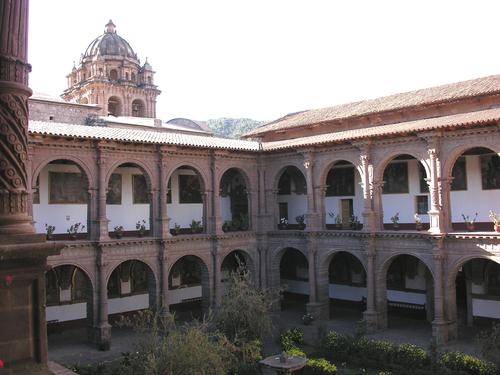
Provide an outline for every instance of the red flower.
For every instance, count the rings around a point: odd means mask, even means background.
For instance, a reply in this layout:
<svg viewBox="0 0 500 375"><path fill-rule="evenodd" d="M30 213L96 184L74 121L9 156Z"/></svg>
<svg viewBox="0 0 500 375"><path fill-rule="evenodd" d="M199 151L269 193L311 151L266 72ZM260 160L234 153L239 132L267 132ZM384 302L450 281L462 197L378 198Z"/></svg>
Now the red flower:
<svg viewBox="0 0 500 375"><path fill-rule="evenodd" d="M4 366L4 364L3 360L0 359L0 368L1 370Z"/></svg>
<svg viewBox="0 0 500 375"><path fill-rule="evenodd" d="M6 281L7 286L10 286L12 284L14 277L11 275L7 275L5 279Z"/></svg>

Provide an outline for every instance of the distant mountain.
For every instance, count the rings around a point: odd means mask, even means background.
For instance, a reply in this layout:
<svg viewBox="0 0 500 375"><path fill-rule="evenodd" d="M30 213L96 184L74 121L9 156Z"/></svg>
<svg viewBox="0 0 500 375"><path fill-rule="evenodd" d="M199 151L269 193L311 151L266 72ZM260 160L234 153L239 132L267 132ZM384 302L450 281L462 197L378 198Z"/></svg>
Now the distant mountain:
<svg viewBox="0 0 500 375"><path fill-rule="evenodd" d="M218 119L211 119L206 122L209 127L214 131L215 135L227 138L239 138L243 134L252 130L258 126L264 123L266 121L259 121L246 118L220 118Z"/></svg>

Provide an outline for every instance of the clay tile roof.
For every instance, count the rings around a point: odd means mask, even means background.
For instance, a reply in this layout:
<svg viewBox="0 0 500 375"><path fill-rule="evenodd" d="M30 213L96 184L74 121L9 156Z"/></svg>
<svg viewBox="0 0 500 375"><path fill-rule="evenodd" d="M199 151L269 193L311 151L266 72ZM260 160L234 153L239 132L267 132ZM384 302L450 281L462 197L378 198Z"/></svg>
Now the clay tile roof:
<svg viewBox="0 0 500 375"><path fill-rule="evenodd" d="M115 128L108 127L92 126L70 124L38 121L29 120L29 133L34 134L49 135L54 136L110 140L115 141L145 143L164 144L191 147L248 151L259 151L259 145L257 142L241 140L202 136L169 132L163 132L152 130Z"/></svg>
<svg viewBox="0 0 500 375"><path fill-rule="evenodd" d="M402 135L410 133L421 132L454 127L466 126L483 125L500 121L500 107L486 110L438 117L398 123L337 132L272 142L262 142L262 151L270 151L331 143L352 141L364 138L377 137L395 135Z"/></svg>
<svg viewBox="0 0 500 375"><path fill-rule="evenodd" d="M482 95L490 94L500 92L500 75L495 75L471 80L422 89L410 92L396 94L369 100L338 105L333 107L303 111L287 115L281 118L263 125L243 135L243 137L250 137L273 131L305 126L337 120L378 113L387 111L403 109L423 105L433 104Z"/></svg>

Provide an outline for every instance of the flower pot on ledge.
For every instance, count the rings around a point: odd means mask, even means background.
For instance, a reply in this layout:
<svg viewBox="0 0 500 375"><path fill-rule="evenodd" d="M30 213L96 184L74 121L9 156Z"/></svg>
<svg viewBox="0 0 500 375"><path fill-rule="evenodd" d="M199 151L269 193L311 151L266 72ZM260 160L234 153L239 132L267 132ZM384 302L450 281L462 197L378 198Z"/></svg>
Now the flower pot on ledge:
<svg viewBox="0 0 500 375"><path fill-rule="evenodd" d="M472 232L475 230L475 226L474 223L467 223L466 225L467 231Z"/></svg>
<svg viewBox="0 0 500 375"><path fill-rule="evenodd" d="M280 224L282 223L278 224L278 229L283 230L287 229L288 227L288 225L286 224Z"/></svg>
<svg viewBox="0 0 500 375"><path fill-rule="evenodd" d="M494 225L494 231L498 233L500 233L500 224L496 224L498 225Z"/></svg>

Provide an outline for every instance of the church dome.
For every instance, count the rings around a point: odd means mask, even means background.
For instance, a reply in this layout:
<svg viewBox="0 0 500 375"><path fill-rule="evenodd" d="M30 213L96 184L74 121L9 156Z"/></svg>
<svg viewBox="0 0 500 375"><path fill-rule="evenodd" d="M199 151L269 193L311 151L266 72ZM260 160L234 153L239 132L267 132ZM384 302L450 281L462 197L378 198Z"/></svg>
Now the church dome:
<svg viewBox="0 0 500 375"><path fill-rule="evenodd" d="M136 60L138 63L137 55L128 42L116 33L116 27L110 19L106 27L104 34L103 34L92 41L87 48L83 56L84 60L98 56L119 56Z"/></svg>

